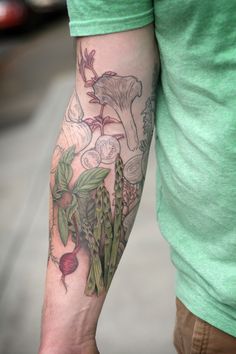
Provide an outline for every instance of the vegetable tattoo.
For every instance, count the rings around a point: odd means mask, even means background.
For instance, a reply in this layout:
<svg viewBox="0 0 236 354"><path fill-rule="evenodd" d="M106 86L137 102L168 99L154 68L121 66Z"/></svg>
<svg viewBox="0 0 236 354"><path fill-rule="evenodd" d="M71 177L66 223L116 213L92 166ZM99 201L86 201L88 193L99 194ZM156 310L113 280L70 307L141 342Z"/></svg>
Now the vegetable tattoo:
<svg viewBox="0 0 236 354"><path fill-rule="evenodd" d="M136 99L142 95L142 83L135 76L120 76L110 70L99 76L94 67L95 55L95 50L89 52L80 48L78 68L85 87L90 104L96 104L98 108L98 114L92 117L87 117L83 110L76 89L71 97L65 116L61 131L53 158L56 167L51 170L52 179L51 186L52 201L51 214L49 258L58 268L61 274L61 281L66 291L68 291L67 278L80 267L80 252L82 248L89 255L89 268L85 290L87 296L100 295L108 289L126 245L141 196L146 166L146 160L152 134L154 113L153 97L149 98L145 108L139 117L143 117L143 139L139 140L137 129L133 114L132 107ZM54 234L58 234L61 245L65 250L64 254L54 255ZM108 124L113 134L109 134L109 129L104 130ZM127 149L130 154L123 154ZM78 165L81 169L78 176ZM122 125L122 130L116 129Z"/></svg>
<svg viewBox="0 0 236 354"><path fill-rule="evenodd" d="M128 146L130 150L134 150L138 148L138 138L136 125L133 117L132 110L132 104L135 98L141 96L142 91L142 87L141 83L136 78L131 76L125 77L114 75L105 74L97 80L93 85L95 95L99 100L100 104L105 105L112 107L117 114L121 121L124 127L126 135Z"/></svg>

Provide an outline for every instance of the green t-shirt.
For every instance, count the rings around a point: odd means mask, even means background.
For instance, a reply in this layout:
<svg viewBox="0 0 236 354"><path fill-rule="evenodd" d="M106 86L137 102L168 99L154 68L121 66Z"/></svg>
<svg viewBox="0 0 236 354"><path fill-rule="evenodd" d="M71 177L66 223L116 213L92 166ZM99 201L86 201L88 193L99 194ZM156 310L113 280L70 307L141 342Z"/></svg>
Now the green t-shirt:
<svg viewBox="0 0 236 354"><path fill-rule="evenodd" d="M156 143L158 166L157 187L157 214L161 231L170 245L172 260L177 270L177 296L193 313L218 328L236 337L236 30L236 2L231 0L222 1L170 0L121 0L112 2L104 0L69 0L68 5L70 20L71 36L93 35L123 31L142 27L154 21L161 59L161 72L157 94Z"/></svg>

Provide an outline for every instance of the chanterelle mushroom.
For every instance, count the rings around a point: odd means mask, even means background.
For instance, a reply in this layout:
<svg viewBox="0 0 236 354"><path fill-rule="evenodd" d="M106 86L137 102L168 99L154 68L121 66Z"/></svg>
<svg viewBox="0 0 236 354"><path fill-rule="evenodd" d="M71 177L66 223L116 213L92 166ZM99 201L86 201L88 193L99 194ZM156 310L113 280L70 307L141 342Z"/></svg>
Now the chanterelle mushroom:
<svg viewBox="0 0 236 354"><path fill-rule="evenodd" d="M133 150L137 149L139 143L136 125L134 121L132 110L132 104L134 100L137 96L140 97L142 92L142 83L132 76L120 76L116 75L112 76L107 74L104 74L94 83L93 88L96 96L99 100L101 104L107 104L115 110L119 117L123 125L126 135L128 147Z"/></svg>

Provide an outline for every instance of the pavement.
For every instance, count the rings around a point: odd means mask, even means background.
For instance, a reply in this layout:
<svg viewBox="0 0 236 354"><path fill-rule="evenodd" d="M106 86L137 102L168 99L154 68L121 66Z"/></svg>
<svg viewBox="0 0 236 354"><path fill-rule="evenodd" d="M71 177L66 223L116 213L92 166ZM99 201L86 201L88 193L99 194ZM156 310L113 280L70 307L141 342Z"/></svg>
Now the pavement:
<svg viewBox="0 0 236 354"><path fill-rule="evenodd" d="M0 219L1 246L0 251L0 354L28 354L37 353L40 331L40 321L47 256L48 242L48 180L51 155L59 128L73 84L73 72L56 76L41 99L37 109L31 118L9 128L0 131L0 160L1 164L0 185L1 208ZM98 326L97 339L101 354L175 354L172 342L175 312L174 279L173 267L170 262L168 246L160 234L155 215L155 175L156 169L154 147L152 146L142 201L127 247L115 276L104 306Z"/></svg>
<svg viewBox="0 0 236 354"><path fill-rule="evenodd" d="M51 20L50 23L45 23L37 27L37 29L23 33L17 36L10 36L0 37L0 128L22 122L31 118L36 108L40 103L47 87L51 84L53 78L60 73L70 72L75 65L75 56L73 48L73 40L69 37L68 20L64 17L59 16Z"/></svg>

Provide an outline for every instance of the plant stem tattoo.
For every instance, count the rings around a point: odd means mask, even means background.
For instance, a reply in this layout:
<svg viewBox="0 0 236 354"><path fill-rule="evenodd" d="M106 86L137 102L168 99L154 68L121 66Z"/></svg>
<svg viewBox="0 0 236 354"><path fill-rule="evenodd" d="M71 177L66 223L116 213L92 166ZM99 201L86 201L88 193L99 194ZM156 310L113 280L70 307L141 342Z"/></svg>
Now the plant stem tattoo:
<svg viewBox="0 0 236 354"><path fill-rule="evenodd" d="M148 151L153 129L154 111L154 85L152 95L147 100L145 108L141 114L143 121L143 139L139 140L137 129L132 110L135 99L142 96L142 83L135 76L120 76L110 70L99 76L94 67L96 50L89 52L80 48L80 52L78 64L79 71L89 98L89 103L98 105L98 114L92 117L88 117L84 114L76 89L71 97L65 116L57 146L54 152L56 166L51 172L53 177L51 222L50 227L50 237L49 258L59 269L61 273L61 281L66 291L68 287L66 281L68 276L76 271L79 266L79 253L82 247L89 255L90 263L85 292L87 296L100 295L109 288L116 269L125 248L139 203L142 191L146 166L146 155ZM53 235L58 231L60 241L65 248L73 243L73 250L56 257L53 253ZM107 124L116 126L122 124L124 133L105 134L105 128ZM121 139L133 156L124 162L123 158ZM75 161L79 161L82 171L78 177L75 169ZM113 181L113 194L107 188L107 178ZM114 115L106 114L107 106Z"/></svg>
<svg viewBox="0 0 236 354"><path fill-rule="evenodd" d="M104 73L99 77L93 67L95 51L94 50L89 53L86 48L84 55L80 46L80 52L79 71L85 83L85 87L90 87L94 90L87 93L91 98L90 102L99 104L101 106L99 115L91 119L88 123L95 126L100 125L102 134L103 132L104 124L113 122L118 120L108 116L104 117L103 115L105 106L107 105L113 109L122 123L125 131L128 146L130 150L137 150L139 142L137 130L132 111L132 104L136 97L140 97L142 94L142 84L135 76L120 76L110 70ZM88 80L85 73L86 69L91 71L94 76Z"/></svg>

